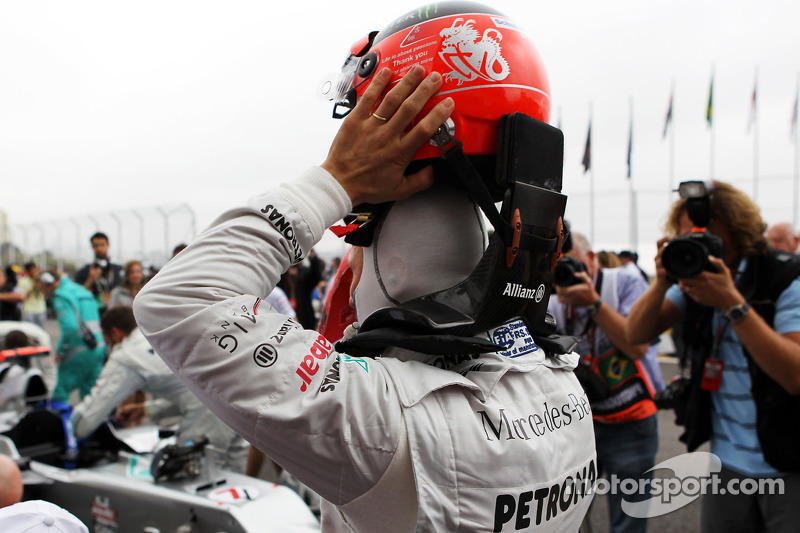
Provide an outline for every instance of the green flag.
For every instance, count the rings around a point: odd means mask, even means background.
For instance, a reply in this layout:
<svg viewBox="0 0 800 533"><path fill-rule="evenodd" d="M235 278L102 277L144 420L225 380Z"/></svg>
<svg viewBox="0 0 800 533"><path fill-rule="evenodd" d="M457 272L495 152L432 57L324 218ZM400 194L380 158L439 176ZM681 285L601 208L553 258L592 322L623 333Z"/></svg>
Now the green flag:
<svg viewBox="0 0 800 533"><path fill-rule="evenodd" d="M712 125L713 119L713 93L714 79L712 74L711 82L709 92L707 111L706 119L709 126Z"/></svg>

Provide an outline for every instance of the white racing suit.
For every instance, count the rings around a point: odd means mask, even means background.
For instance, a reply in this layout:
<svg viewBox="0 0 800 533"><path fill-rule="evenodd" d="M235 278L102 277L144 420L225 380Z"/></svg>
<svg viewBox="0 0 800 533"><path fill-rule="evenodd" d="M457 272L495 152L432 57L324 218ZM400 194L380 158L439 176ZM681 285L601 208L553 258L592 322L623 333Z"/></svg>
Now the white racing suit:
<svg viewBox="0 0 800 533"><path fill-rule="evenodd" d="M262 300L292 263L300 262L329 226L342 218L352 208L346 193L326 171L315 167L295 181L252 199L248 204L223 214L176 258L172 259L135 299L134 310L141 329L164 360L212 410L240 434L324 498L322 523L324 531L577 531L590 502L596 472L593 429L588 401L572 372L577 354L545 358L520 321L512 321L491 333L515 342L502 354L432 358L431 364L399 360L404 351L393 348L374 360L337 354L329 340L274 311Z"/></svg>
<svg viewBox="0 0 800 533"><path fill-rule="evenodd" d="M171 416L180 416L176 437L178 442L195 441L207 437L214 450L209 450L208 455L224 468L240 472L244 471L249 444L239 436L204 406L196 396L178 379L155 353L139 330L135 329L126 338L112 349L110 356L91 391L74 410L71 420L74 435L79 439L89 435L116 410L123 400L138 390L145 390L155 397L156 401L150 404L150 416L155 419Z"/></svg>

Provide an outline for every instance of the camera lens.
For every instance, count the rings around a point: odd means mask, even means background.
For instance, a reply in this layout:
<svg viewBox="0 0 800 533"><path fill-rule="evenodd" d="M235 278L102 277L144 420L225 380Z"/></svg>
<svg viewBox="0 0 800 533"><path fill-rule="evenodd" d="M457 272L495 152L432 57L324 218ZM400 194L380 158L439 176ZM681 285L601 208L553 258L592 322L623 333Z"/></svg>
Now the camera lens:
<svg viewBox="0 0 800 533"><path fill-rule="evenodd" d="M561 264L557 264L557 265L554 271L554 284L560 286L567 286L574 277L574 272L573 268L569 265Z"/></svg>
<svg viewBox="0 0 800 533"><path fill-rule="evenodd" d="M664 250L662 256L662 263L669 274L678 279L685 279L692 278L702 273L707 262L707 257L709 253L705 246L693 240L676 240L668 244Z"/></svg>
<svg viewBox="0 0 800 533"><path fill-rule="evenodd" d="M587 270L583 262L572 257L561 257L558 261L553 273L554 279L553 283L557 286L565 287L581 283L581 279L575 276L577 272L586 272Z"/></svg>

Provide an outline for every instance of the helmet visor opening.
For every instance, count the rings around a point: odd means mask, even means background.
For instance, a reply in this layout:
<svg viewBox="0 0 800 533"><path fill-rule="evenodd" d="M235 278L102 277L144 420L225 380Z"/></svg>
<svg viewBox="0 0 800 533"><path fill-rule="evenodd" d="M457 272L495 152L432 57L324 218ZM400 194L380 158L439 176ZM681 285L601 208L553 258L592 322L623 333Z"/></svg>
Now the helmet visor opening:
<svg viewBox="0 0 800 533"><path fill-rule="evenodd" d="M337 80L335 84L331 89L328 98L334 102L334 107L333 116L336 118L344 118L352 109L356 103L356 99L355 82L359 59L356 55L350 54L345 61L341 69ZM344 111L340 111L339 108L344 108Z"/></svg>
<svg viewBox="0 0 800 533"><path fill-rule="evenodd" d="M333 118L344 118L355 106L357 99L356 88L367 79L355 84L362 58L371 49L374 38L379 32L373 31L361 40L354 44L340 71L335 85L331 86L330 82L326 82L323 92L334 104ZM341 107L345 111L340 111Z"/></svg>

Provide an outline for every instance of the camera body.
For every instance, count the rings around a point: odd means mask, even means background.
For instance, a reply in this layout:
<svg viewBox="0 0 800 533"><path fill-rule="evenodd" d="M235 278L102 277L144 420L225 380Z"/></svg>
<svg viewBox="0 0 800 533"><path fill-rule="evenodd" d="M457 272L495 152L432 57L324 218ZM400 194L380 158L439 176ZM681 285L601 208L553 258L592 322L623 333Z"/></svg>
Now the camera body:
<svg viewBox="0 0 800 533"><path fill-rule="evenodd" d="M687 181L680 184L678 190L680 196L686 200L687 215L694 225L692 232L686 235L676 238L666 246L662 254L662 264L671 279L676 280L693 278L705 271L714 271L708 258L709 255L724 259L725 255L725 248L722 239L706 229L713 216L711 201L713 188L710 183L701 181Z"/></svg>
<svg viewBox="0 0 800 533"><path fill-rule="evenodd" d="M662 254L662 264L670 277L676 280L693 278L705 271L715 271L708 258L709 255L723 259L725 255L725 248L723 242L718 236L703 228L696 228L690 233L675 239L666 246Z"/></svg>
<svg viewBox="0 0 800 533"><path fill-rule="evenodd" d="M586 265L581 261L575 258L569 256L565 256L558 259L554 272L554 285L564 287L575 285L584 282L575 276L579 272L588 272Z"/></svg>

